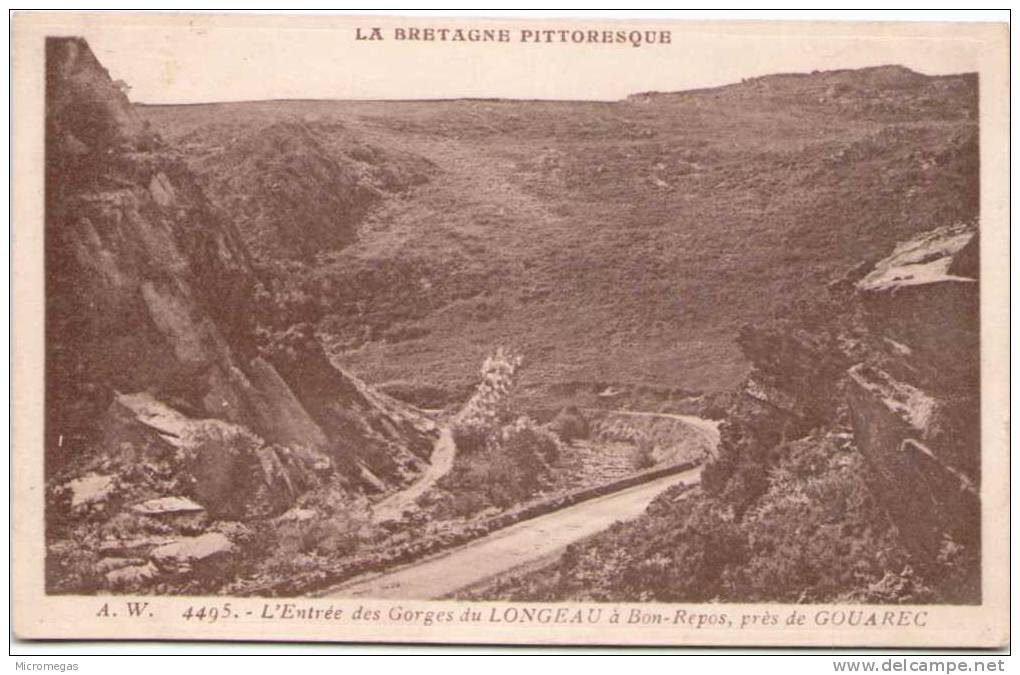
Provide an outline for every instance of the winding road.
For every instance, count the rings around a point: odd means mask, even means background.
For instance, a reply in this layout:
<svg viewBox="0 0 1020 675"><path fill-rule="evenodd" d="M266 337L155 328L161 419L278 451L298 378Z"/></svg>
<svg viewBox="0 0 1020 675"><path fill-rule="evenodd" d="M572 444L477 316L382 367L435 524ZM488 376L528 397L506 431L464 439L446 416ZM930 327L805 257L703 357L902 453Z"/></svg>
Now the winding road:
<svg viewBox="0 0 1020 675"><path fill-rule="evenodd" d="M677 483L697 483L700 479L700 466L580 503L518 523L456 548L384 572L362 575L321 593L323 597L426 599L440 598L516 569L533 568L552 561L570 544L604 530L615 522L633 519L642 514L650 502L665 489ZM376 517L395 517L447 471L453 460L453 444L447 428L436 445L444 454L433 463L436 468L408 489L381 502L375 508ZM719 438L718 423L692 416L614 410L615 414L667 417L686 422L703 434L714 448Z"/></svg>
<svg viewBox="0 0 1020 675"><path fill-rule="evenodd" d="M457 548L381 573L357 577L323 593L323 597L350 597L380 599L431 599L440 598L514 569L552 561L567 545L606 529L616 521L633 519L640 515L654 498L671 485L682 482L693 483L700 479L699 467L563 508L554 512L515 524Z"/></svg>
<svg viewBox="0 0 1020 675"><path fill-rule="evenodd" d="M718 445L720 435L719 428L720 420L711 420L691 415L655 412L620 410L609 411L609 415L618 415L642 417L654 417L677 420L685 423L704 435L713 449Z"/></svg>

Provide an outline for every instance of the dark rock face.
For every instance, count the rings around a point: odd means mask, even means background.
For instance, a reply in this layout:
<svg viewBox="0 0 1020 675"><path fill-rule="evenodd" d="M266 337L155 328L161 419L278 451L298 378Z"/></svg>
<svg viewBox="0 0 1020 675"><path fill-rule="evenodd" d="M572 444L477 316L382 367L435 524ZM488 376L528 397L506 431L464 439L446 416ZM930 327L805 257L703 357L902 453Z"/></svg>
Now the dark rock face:
<svg viewBox="0 0 1020 675"><path fill-rule="evenodd" d="M792 316L766 324L744 326L738 336L738 345L753 366L721 427L721 441L716 458L705 467L701 480L707 492L726 495L738 514L767 489L766 474L777 450L789 441L801 438L818 429L834 428L841 430L845 405L841 384L845 371L853 363L851 351L842 336L840 312L844 309L838 302L826 302L792 310Z"/></svg>
<svg viewBox="0 0 1020 675"><path fill-rule="evenodd" d="M193 536L219 560L233 554L229 534L207 532L211 519L250 520L283 513L305 492L327 483L349 493L385 491L412 481L429 460L434 425L411 409L374 391L328 362L314 334L304 333L284 344L266 345L258 336L257 280L246 248L234 228L207 200L189 168L137 115L82 39L56 38L47 40L46 191L46 470L49 486L48 521L51 531L68 533L86 521L108 533L120 551L135 534L146 542L120 566L90 567L89 556L102 557L98 544L78 541L80 551L50 561L56 577L79 579L68 588L137 588L167 571L163 560L152 558L154 532L179 542ZM172 522L131 507L161 498L191 499L204 510ZM72 550L56 541L50 552ZM66 566L79 571L60 577Z"/></svg>
<svg viewBox="0 0 1020 675"><path fill-rule="evenodd" d="M188 171L142 124L82 39L52 39L47 42L47 200L46 207L48 431L74 438L87 433L90 422L109 406L113 391L151 390L183 402L189 411L238 422L248 422L268 432L271 425L257 411L257 392L241 368L253 354L249 306L251 270L245 251L229 227L212 213Z"/></svg>
<svg viewBox="0 0 1020 675"><path fill-rule="evenodd" d="M980 425L978 236L976 226L966 224L936 229L901 244L887 258L859 266L829 286L829 298L813 306L799 306L772 323L744 327L737 341L753 367L722 428L722 440L716 456L703 470L703 491L740 517L758 507L770 487L769 474L782 459L791 441L821 434L863 458L861 479L896 531L895 541L909 554L910 566L946 602L975 602L980 600Z"/></svg>
<svg viewBox="0 0 1020 675"><path fill-rule="evenodd" d="M900 530L902 538L923 565L937 566L953 553L977 558L981 538L979 497L981 450L980 439L979 300L977 233L973 228L963 226L936 230L900 246L857 285L872 358L850 369L847 388L857 446L876 470L873 489ZM973 576L961 581L979 594L979 577Z"/></svg>
<svg viewBox="0 0 1020 675"><path fill-rule="evenodd" d="M247 252L233 227L213 210L188 168L139 119L82 39L56 39L48 41L47 188L48 360L47 385L51 458L58 462L80 441L88 438L96 418L109 407L114 392L148 391L195 417L211 417L247 426L269 443L298 444L333 451L343 463L356 467L354 475L372 474L371 484L402 483L427 454L431 444L426 422L395 405L384 411L364 386L307 349L295 358L260 358L255 337L254 275ZM304 378L311 372L318 378L311 392ZM374 420L353 424L350 416ZM389 416L390 427L375 418Z"/></svg>

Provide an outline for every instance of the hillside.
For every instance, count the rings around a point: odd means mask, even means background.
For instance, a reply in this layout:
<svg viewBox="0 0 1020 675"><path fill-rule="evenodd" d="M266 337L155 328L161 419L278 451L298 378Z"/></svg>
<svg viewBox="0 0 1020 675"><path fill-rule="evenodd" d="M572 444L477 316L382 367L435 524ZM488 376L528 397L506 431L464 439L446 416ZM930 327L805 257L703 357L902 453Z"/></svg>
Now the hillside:
<svg viewBox="0 0 1020 675"><path fill-rule="evenodd" d="M530 601L595 600L599 601L968 604L981 603L981 541L980 490L981 485L978 234L972 223L933 230L901 243L881 262L865 265L825 288L818 288L811 309L745 328L739 335L740 348L753 365L721 424L721 443L702 471L700 487L666 489L643 514L567 548L557 561L535 571L514 572L462 595L476 599Z"/></svg>
<svg viewBox="0 0 1020 675"><path fill-rule="evenodd" d="M977 81L972 75L931 78L900 67L769 76L704 91L641 94L610 103L471 100L399 102L297 101L150 107L132 105L80 38L47 41L46 118L46 456L47 582L50 592L301 593L463 543L525 517L709 459L696 489L670 488L641 519L573 547L553 567L479 591L493 597L663 599L785 599L973 602L979 594L977 418ZM792 554L801 543L815 548L809 558Z"/></svg>
<svg viewBox="0 0 1020 675"><path fill-rule="evenodd" d="M898 67L762 77L707 91L641 94L612 103L467 100L424 102L289 101L138 108L141 116L178 147L191 168L210 186L209 197L221 210L236 215L240 235L253 249L263 282L277 299L281 321L313 321L340 364L423 405L436 406L467 397L478 365L496 344L508 344L526 356L523 385L534 406L604 405L603 389L624 392L613 403L683 409L692 395L734 388L749 368L734 339L741 324L765 319L854 264L881 256L892 243L924 230L974 218L977 210L977 81L973 76L929 77Z"/></svg>
<svg viewBox="0 0 1020 675"><path fill-rule="evenodd" d="M257 532L268 520L311 498L333 507L408 485L428 466L436 430L430 420L330 364L312 329L304 324L266 331L261 315L269 309L261 300L251 256L233 225L210 205L199 182L169 144L152 132L81 39L53 38L46 43L46 373L47 583L53 592L87 592L115 588L204 591L252 548L264 557L275 552L274 534Z"/></svg>

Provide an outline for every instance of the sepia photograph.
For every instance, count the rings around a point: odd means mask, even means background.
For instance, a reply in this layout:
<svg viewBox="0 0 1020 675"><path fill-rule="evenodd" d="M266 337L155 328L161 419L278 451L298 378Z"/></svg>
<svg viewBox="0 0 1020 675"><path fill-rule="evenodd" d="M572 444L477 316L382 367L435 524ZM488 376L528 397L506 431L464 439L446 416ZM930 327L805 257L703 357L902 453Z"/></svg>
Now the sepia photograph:
<svg viewBox="0 0 1020 675"><path fill-rule="evenodd" d="M35 97L37 212L18 226L33 230L34 302L18 309L39 321L35 353L15 391L34 390L32 412L16 404L14 458L16 539L38 554L25 589L49 607L74 606L76 621L40 623L22 606L28 637L202 637L250 637L260 629L273 639L395 639L465 642L891 644L1001 646L1008 643L1008 469L1005 107L1006 25L708 23L413 18L27 13L14 22L16 76ZM955 610L983 620L962 633Z"/></svg>

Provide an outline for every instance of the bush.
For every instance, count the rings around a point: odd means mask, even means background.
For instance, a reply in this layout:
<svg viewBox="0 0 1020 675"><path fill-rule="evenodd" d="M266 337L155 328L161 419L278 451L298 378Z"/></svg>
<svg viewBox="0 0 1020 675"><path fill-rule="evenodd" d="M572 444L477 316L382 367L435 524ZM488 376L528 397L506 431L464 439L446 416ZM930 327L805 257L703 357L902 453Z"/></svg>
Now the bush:
<svg viewBox="0 0 1020 675"><path fill-rule="evenodd" d="M522 416L511 424L504 426L501 430L497 447L502 454L523 463L525 462L536 466L541 469L555 462L559 456L559 442L556 435L547 429L537 425L530 417Z"/></svg>
<svg viewBox="0 0 1020 675"><path fill-rule="evenodd" d="M298 502L302 513L313 512L313 517L282 517L270 522L272 529L267 529L261 541L268 541L272 554L262 565L263 569L272 570L279 575L303 571L311 557L320 556L332 558L347 557L357 552L366 538L370 535L367 528L371 520L369 508L364 500L351 500L338 484L331 484L305 494Z"/></svg>
<svg viewBox="0 0 1020 675"><path fill-rule="evenodd" d="M568 406L559 412L550 424L550 428L559 438L562 442L569 443L575 440L589 438L591 431L587 421L576 406Z"/></svg>
<svg viewBox="0 0 1020 675"><path fill-rule="evenodd" d="M499 347L494 354L486 359L481 370L482 379L473 395L455 419L452 426L453 437L459 451L468 454L480 451L487 446L502 425L511 419L510 400L517 383L518 371L522 362L522 357L511 353Z"/></svg>
<svg viewBox="0 0 1020 675"><path fill-rule="evenodd" d="M459 455L472 455L484 451L488 445L491 432L485 425L477 424L455 423L451 428L452 438L457 449Z"/></svg>
<svg viewBox="0 0 1020 675"><path fill-rule="evenodd" d="M816 439L804 439L791 444L783 458L768 473L768 488L745 515L741 525L752 543L749 560L741 567L730 572L731 596L739 595L749 601L819 602L834 601L858 589L875 589L869 597L877 601L886 592L885 602L918 599L920 584L892 584L889 574L897 575L907 564L908 555L896 541L881 511L875 504L863 479L863 459L857 454L829 455L827 444Z"/></svg>
<svg viewBox="0 0 1020 675"><path fill-rule="evenodd" d="M636 438L631 457L631 465L635 470L640 471L650 468L656 463L654 456L654 447L651 439L646 435L640 435Z"/></svg>
<svg viewBox="0 0 1020 675"><path fill-rule="evenodd" d="M294 521L282 523L277 530L277 553L284 556L297 553L307 554L312 553L341 557L353 554L357 549L360 543L358 532L360 524L349 519L345 519L337 514L328 518L303 521Z"/></svg>
<svg viewBox="0 0 1020 675"><path fill-rule="evenodd" d="M438 510L441 517L465 517L490 507L505 508L526 500L543 487L543 478L548 472L549 466L559 457L559 442L555 434L526 417L520 417L512 423L505 425L474 453L458 456L452 471L441 479L439 485L448 493Z"/></svg>
<svg viewBox="0 0 1020 675"><path fill-rule="evenodd" d="M453 469L438 482L447 495L437 503L440 516L465 517L489 507L506 508L530 498L542 487L550 465L558 460L560 447L557 435L525 415L513 418L511 402L521 358L500 349L483 364L481 384L452 425L452 435L458 451Z"/></svg>

